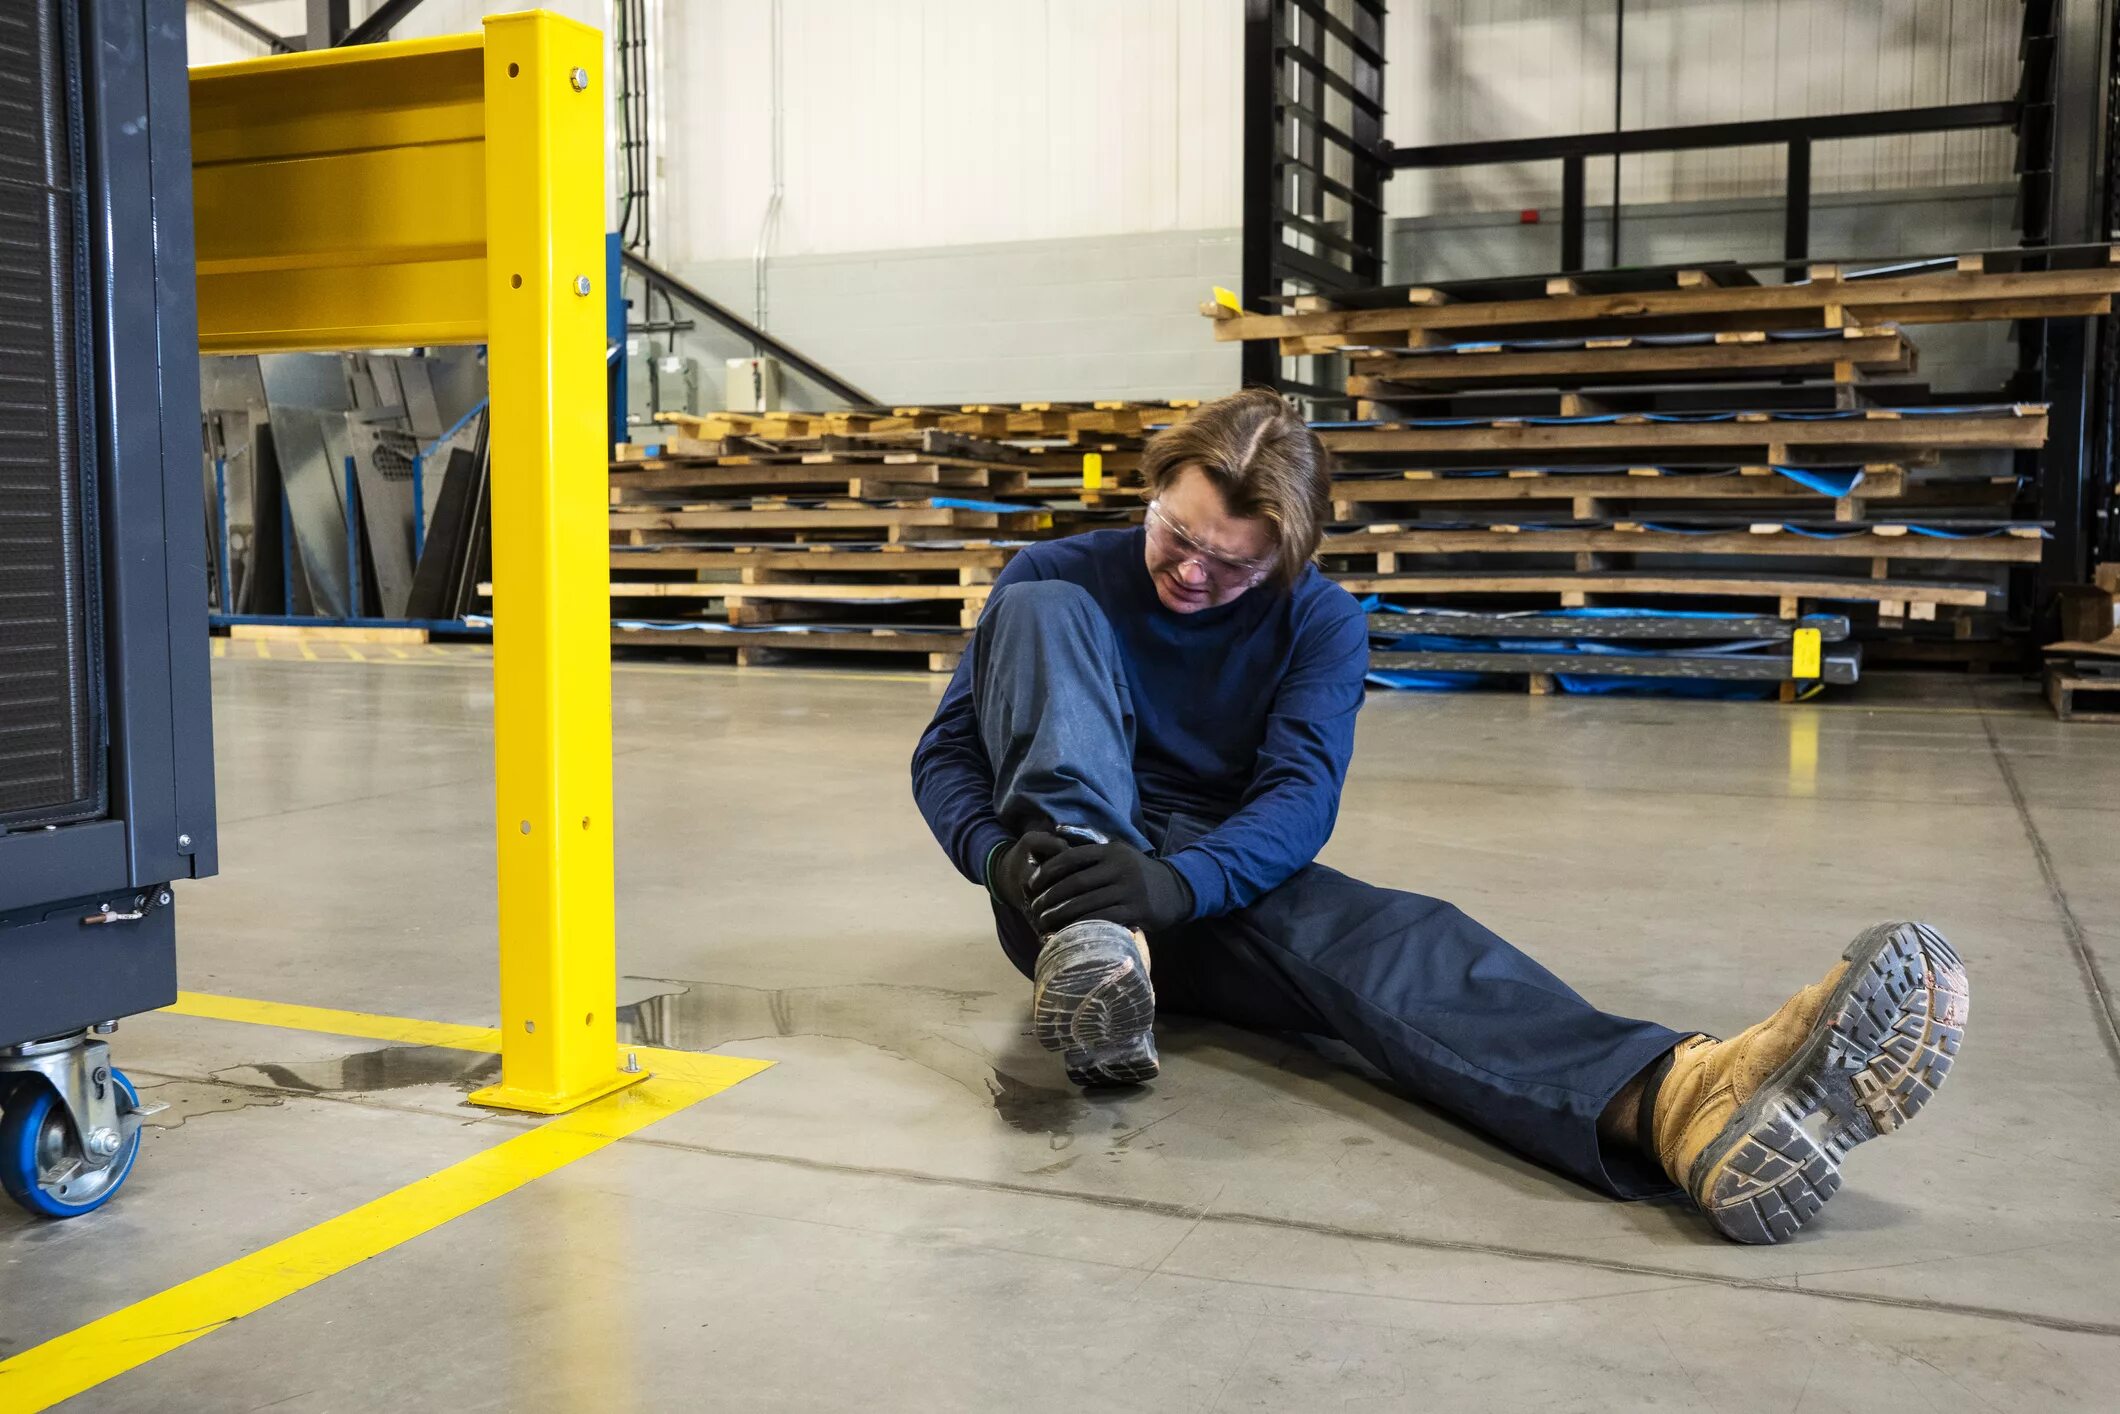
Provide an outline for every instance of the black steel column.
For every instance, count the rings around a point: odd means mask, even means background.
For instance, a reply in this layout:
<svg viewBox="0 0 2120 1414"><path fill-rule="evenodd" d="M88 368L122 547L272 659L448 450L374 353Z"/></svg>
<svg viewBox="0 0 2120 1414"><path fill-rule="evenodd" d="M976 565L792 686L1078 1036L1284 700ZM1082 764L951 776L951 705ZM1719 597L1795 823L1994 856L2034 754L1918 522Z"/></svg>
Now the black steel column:
<svg viewBox="0 0 2120 1414"><path fill-rule="evenodd" d="M2092 385L2095 391L2092 464L2097 474L2087 478L2086 495L2092 511L2087 527L2092 558L2100 564L2120 561L2120 512L2114 498L2120 494L2120 462L2116 462L2116 440L2120 440L2120 320L2109 316L2096 321ZM2105 84L2106 106L2105 186L2103 196L2103 230L2109 236L2120 232L2120 19L2108 24Z"/></svg>
<svg viewBox="0 0 2120 1414"><path fill-rule="evenodd" d="M2020 144L2020 216L2026 245L2106 242L2113 234L2108 173L2115 35L2110 0L2027 0L2023 30ZM2100 517L2109 507L2112 467L2106 448L2109 370L2101 375L2092 320L2078 318L2028 321L2020 327L2020 391L2050 404L2047 442L2037 453L2020 459L2020 473L2036 474L2029 492L2034 515L2052 524L2027 608L2041 637L2052 636L2055 589L2087 578Z"/></svg>
<svg viewBox="0 0 2120 1414"><path fill-rule="evenodd" d="M1288 298L1309 295L1329 300L1344 292L1377 286L1384 278L1383 0L1246 0L1243 72L1243 245L1241 279L1246 306L1263 311L1283 309ZM1308 373L1293 371L1272 344L1261 341L1243 346L1244 380L1279 387L1318 402L1344 402L1336 360L1320 355Z"/></svg>
<svg viewBox="0 0 2120 1414"><path fill-rule="evenodd" d="M1280 239L1275 88L1277 3L1273 0L1245 0L1244 25L1242 140L1242 212L1241 295L1246 309L1270 310L1269 299L1280 294L1274 275L1274 247ZM1280 358L1274 342L1261 340L1241 343L1241 379L1247 385L1280 386Z"/></svg>
<svg viewBox="0 0 2120 1414"><path fill-rule="evenodd" d="M1808 243L1811 191L1811 143L1807 138L1789 142L1786 150L1785 171L1785 216L1784 257L1789 263L1786 279L1794 280L1803 278L1809 251Z"/></svg>
<svg viewBox="0 0 2120 1414"><path fill-rule="evenodd" d="M1563 159L1562 186L1562 230L1560 267L1563 272L1574 273L1584 269L1585 219L1585 158L1579 155L1572 155Z"/></svg>
<svg viewBox="0 0 2120 1414"><path fill-rule="evenodd" d="M351 27L349 8L350 0L306 0L306 40L308 49L314 51L336 46L344 39Z"/></svg>
<svg viewBox="0 0 2120 1414"><path fill-rule="evenodd" d="M1612 130L1617 135L1623 128L1624 41L1625 0L1615 0L1613 125ZM1612 194L1608 246L1609 268L1618 269L1621 263L1622 183L1622 157L1615 151L1612 160Z"/></svg>

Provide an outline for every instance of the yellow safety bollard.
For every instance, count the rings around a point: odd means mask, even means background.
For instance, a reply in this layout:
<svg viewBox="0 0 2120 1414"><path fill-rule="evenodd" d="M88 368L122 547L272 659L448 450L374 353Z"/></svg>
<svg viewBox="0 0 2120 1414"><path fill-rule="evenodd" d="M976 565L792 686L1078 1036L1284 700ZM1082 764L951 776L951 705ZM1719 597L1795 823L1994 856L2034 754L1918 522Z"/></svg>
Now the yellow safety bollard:
<svg viewBox="0 0 2120 1414"><path fill-rule="evenodd" d="M471 1096L474 1103L542 1113L562 1112L638 1080L615 1065L615 933L605 342L601 60L599 35L587 27L535 12L485 20L487 288L493 463L494 707L503 1079Z"/></svg>

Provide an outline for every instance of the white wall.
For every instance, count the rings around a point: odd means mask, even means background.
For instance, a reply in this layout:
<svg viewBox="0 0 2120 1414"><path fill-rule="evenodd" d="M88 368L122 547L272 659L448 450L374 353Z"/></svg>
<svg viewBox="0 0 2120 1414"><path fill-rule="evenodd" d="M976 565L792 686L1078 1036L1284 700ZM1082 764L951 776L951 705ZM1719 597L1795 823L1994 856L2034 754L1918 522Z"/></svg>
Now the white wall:
<svg viewBox="0 0 2120 1414"><path fill-rule="evenodd" d="M783 0L786 193L773 253L790 255L1225 228L1239 224L1242 0ZM1627 0L1624 124L1640 127L1997 99L2014 91L2020 0ZM1387 134L1401 145L1608 129L1612 121L1613 0L1394 0L1387 23ZM658 257L678 265L751 256L770 188L770 0L652 0L661 17ZM2012 137L2001 131L1822 144L1813 155L1818 192L1920 189L2007 179ZM1632 158L1623 167L1627 202L1697 201L1764 195L1778 188L1779 150L1751 149ZM1558 199L1558 164L1397 177L1386 190L1393 216L1551 205ZM520 7L488 0L427 0L398 31L406 37L475 27L482 13ZM246 56L259 46L211 13L192 11L194 63ZM303 0L246 0L245 12L283 33L301 29ZM606 0L552 0L551 7L602 26ZM1595 162L1588 178L1593 201L1610 191L1609 164Z"/></svg>
<svg viewBox="0 0 2120 1414"><path fill-rule="evenodd" d="M790 255L1228 227L1239 224L1242 0L783 0L786 194L774 253ZM1627 0L1624 124L1639 127L1999 99L2014 91L2020 0ZM1601 130L1611 126L1613 0L1394 0L1387 23L1387 135L1402 144ZM664 0L664 181L657 251L675 264L749 256L769 192L769 0ZM2012 136L2000 131L1824 144L1813 153L1817 192L1919 189L2008 179ZM1622 169L1628 202L1719 200L1778 191L1778 148L1633 158ZM1557 203L1558 165L1395 178L1386 204L1394 216ZM1591 193L1610 192L1610 164L1593 163Z"/></svg>
<svg viewBox="0 0 2120 1414"><path fill-rule="evenodd" d="M187 5L188 60L192 66L230 62L255 57L267 52L260 42L227 20L197 5ZM230 6L269 31L282 36L300 36L306 25L305 0L227 0Z"/></svg>
<svg viewBox="0 0 2120 1414"><path fill-rule="evenodd" d="M1194 229L1232 224L1241 174L1235 143L1241 39L1234 0L785 0L783 65L787 190L776 251L792 254ZM683 262L750 254L770 188L770 0L664 0L664 194L658 251Z"/></svg>

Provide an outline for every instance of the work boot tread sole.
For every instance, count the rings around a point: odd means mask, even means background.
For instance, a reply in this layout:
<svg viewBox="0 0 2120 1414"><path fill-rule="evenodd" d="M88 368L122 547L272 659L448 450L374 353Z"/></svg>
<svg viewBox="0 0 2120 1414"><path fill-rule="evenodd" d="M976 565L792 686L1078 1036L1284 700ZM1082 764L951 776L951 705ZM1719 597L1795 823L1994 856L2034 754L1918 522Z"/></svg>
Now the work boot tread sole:
<svg viewBox="0 0 2120 1414"><path fill-rule="evenodd" d="M1042 1048L1060 1053L1071 1082L1084 1086L1120 1086L1144 1083L1160 1073L1153 1041L1155 1006L1153 989L1131 935L1111 924L1118 937L1091 932L1071 938L1067 929L1051 938L1039 957L1033 1006L1033 1032Z"/></svg>
<svg viewBox="0 0 2120 1414"><path fill-rule="evenodd" d="M1857 938L1844 954L1850 964L1802 1046L1772 1073L1696 1160L1687 1185L1718 1230L1739 1242L1769 1243L1788 1238L1810 1221L1841 1186L1841 1160L1855 1145L1901 1127L1931 1099L1955 1060L1967 1015L1968 983L1961 959L1939 933L1916 922L1875 927Z"/></svg>

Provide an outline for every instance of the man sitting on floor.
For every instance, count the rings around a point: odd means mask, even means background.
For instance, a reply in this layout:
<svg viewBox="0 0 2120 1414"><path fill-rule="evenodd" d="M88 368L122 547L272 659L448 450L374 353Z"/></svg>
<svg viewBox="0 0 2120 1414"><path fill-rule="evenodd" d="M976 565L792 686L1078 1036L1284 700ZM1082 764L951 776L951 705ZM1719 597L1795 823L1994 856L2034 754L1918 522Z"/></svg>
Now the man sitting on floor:
<svg viewBox="0 0 2120 1414"><path fill-rule="evenodd" d="M1630 1199L1683 1188L1728 1238L1768 1243L1796 1232L1838 1188L1845 1151L1910 1119L1949 1071L1966 1020L1968 987L1961 961L1938 933L1918 923L1885 923L1860 935L1828 974L1753 1027L1726 1041L1599 1011L1528 956L1444 901L1357 881L1313 861L1333 827L1365 687L1367 628L1358 603L1312 564L1329 508L1326 455L1305 423L1275 393L1254 388L1217 402L1151 439L1142 460L1151 498L1144 527L1093 532L1026 548L1002 572L970 647L912 759L919 809L960 872L990 891L1003 950L1033 983L1034 1032L1081 1086L1143 1083L1159 1071L1153 1026L1157 1006L1249 1027L1340 1038L1405 1089L1592 1186Z"/></svg>

